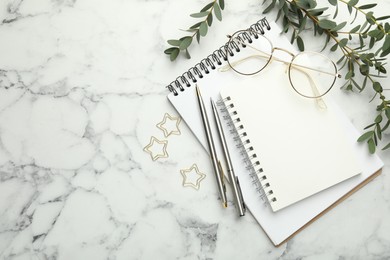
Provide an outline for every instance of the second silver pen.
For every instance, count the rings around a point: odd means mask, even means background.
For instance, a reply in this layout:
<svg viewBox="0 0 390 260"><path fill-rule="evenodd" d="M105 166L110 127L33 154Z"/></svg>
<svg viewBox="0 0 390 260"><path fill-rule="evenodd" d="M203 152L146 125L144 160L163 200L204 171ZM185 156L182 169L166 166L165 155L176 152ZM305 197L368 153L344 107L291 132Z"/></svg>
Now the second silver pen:
<svg viewBox="0 0 390 260"><path fill-rule="evenodd" d="M217 108L214 101L211 98L211 103L216 123L219 136L222 146L227 166L227 171L229 176L230 182L232 186L235 203L236 203L239 214L239 216L244 216L245 214L246 208L245 203L243 198L239 181L237 176L235 175L227 144L219 115L217 111Z"/></svg>

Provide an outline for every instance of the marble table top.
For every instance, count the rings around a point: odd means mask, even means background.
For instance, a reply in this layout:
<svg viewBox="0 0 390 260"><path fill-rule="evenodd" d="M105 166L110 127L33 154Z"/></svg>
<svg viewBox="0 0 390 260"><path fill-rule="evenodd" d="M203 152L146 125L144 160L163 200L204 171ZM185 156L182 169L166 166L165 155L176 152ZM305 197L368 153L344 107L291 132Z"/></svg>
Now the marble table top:
<svg viewBox="0 0 390 260"><path fill-rule="evenodd" d="M225 210L218 206L218 196L209 158L183 121L179 126L180 134L175 132L166 138L160 126L165 114L177 117L177 113L167 100L168 90L164 87L180 74L223 43L226 34L245 27L263 18L261 0L227 1L222 22L215 21L201 45L191 46L191 60L180 57L174 63L162 52L168 47L166 40L183 36L182 30L195 23L188 15L201 9L208 1L158 0L107 0L1 0L0 8L0 259L390 259L390 151L377 151L385 164L381 175L347 200L278 248L273 245L250 214L239 219L233 206ZM374 92L368 90L360 94L345 92L336 87L332 95L359 131L373 120L376 102L368 103ZM153 137L169 142L169 150L154 160L144 150ZM205 176L198 186L184 185L182 172L189 169L194 163ZM390 5L389 0L379 2L376 12L387 15ZM306 48L319 51L324 43L312 37ZM388 134L383 137L385 143L390 141ZM276 14L269 14L269 19L274 20Z"/></svg>

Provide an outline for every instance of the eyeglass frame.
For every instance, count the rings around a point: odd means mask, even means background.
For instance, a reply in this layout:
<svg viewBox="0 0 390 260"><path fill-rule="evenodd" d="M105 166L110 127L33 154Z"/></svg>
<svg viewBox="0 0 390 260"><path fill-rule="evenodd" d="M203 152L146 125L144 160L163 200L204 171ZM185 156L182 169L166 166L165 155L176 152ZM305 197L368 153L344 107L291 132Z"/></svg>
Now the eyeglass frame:
<svg viewBox="0 0 390 260"><path fill-rule="evenodd" d="M251 29L241 30L237 31L231 35L228 35L229 40L225 45L228 67L237 73L242 75L249 76L254 75L259 73L263 70L270 64L272 60L276 60L283 63L288 64L288 74L289 82L294 91L300 95L306 98L318 99L322 97L328 93L332 89L337 78L341 78L341 74L338 73L337 66L333 61L323 54L318 52L310 51L305 51L295 54L288 50L279 47L275 47L269 39L263 35ZM265 65L260 69L252 73L244 73L236 70L229 60L229 53L228 55L229 46L233 46L236 50L240 50L237 44L241 44L244 48L248 46L253 49L261 53L265 53L257 49L252 46L250 46L252 39L249 35L254 35L255 38L262 37L267 40L270 45L271 49L270 55ZM334 76L333 82L332 82L330 87L323 93L317 96L309 96L302 93L298 91L292 82L291 75L291 68L293 65L306 68L307 69L327 74ZM293 64L294 60L300 55L307 53L313 53L322 56L330 61L334 68L335 74L322 71L304 66ZM287 62L277 58L273 56L275 50L283 51L291 56L291 61ZM242 35L245 35L246 39L248 40L249 44L245 43L244 39L237 38ZM315 84L313 80L309 74L308 76L310 81ZM236 62L241 62L250 57L249 56ZM239 43L235 43L235 38L238 39ZM226 71L223 66L220 71ZM233 36L237 34L237 37L233 37Z"/></svg>

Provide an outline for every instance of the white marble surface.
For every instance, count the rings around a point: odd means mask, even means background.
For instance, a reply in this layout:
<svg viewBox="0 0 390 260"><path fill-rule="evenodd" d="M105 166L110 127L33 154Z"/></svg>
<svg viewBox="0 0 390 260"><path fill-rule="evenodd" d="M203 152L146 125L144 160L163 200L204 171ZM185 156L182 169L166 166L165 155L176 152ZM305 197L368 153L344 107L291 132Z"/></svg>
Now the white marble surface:
<svg viewBox="0 0 390 260"><path fill-rule="evenodd" d="M192 25L193 21L188 15L203 7L207 1L177 0L110 0L0 0L0 259L390 259L390 151L378 153L386 164L381 175L353 196L279 248L275 248L249 214L238 220L234 208L222 209L217 201L218 195L207 156L184 123L180 124L181 135L172 135L166 138L156 124L162 120L164 113L177 114L167 101L165 85L201 58L223 43L226 34L261 19L261 0L237 1L226 1L223 23L216 22L200 46L194 44L191 60L180 59L172 64L163 53L166 40L184 35L177 29ZM371 122L375 104L368 103L372 95L370 90L360 95L344 92L336 88L332 94L359 130ZM199 190L183 186L180 170L189 168L194 162L206 176ZM151 135L168 142L169 157L153 161L143 149L149 142ZM381 1L377 13L388 14L390 1ZM312 49L321 49L314 41ZM384 139L390 141L389 134Z"/></svg>

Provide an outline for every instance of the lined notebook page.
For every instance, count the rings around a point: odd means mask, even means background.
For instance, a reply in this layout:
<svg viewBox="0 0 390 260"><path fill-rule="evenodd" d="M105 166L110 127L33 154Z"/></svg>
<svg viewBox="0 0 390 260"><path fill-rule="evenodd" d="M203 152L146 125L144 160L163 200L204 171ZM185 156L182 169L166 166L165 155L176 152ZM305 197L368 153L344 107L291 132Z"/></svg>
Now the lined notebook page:
<svg viewBox="0 0 390 260"><path fill-rule="evenodd" d="M244 126L243 130L247 135L244 139L249 139L252 146L263 171L262 175L267 177L262 183L266 193L272 190L272 197L277 200L270 202L272 209L276 211L288 206L358 174L361 172L355 153L331 106L325 109L319 107L315 100L299 96L291 87L288 80L284 64L274 62L261 72L261 74L222 89L221 95L224 99L229 97L240 120L239 124Z"/></svg>

